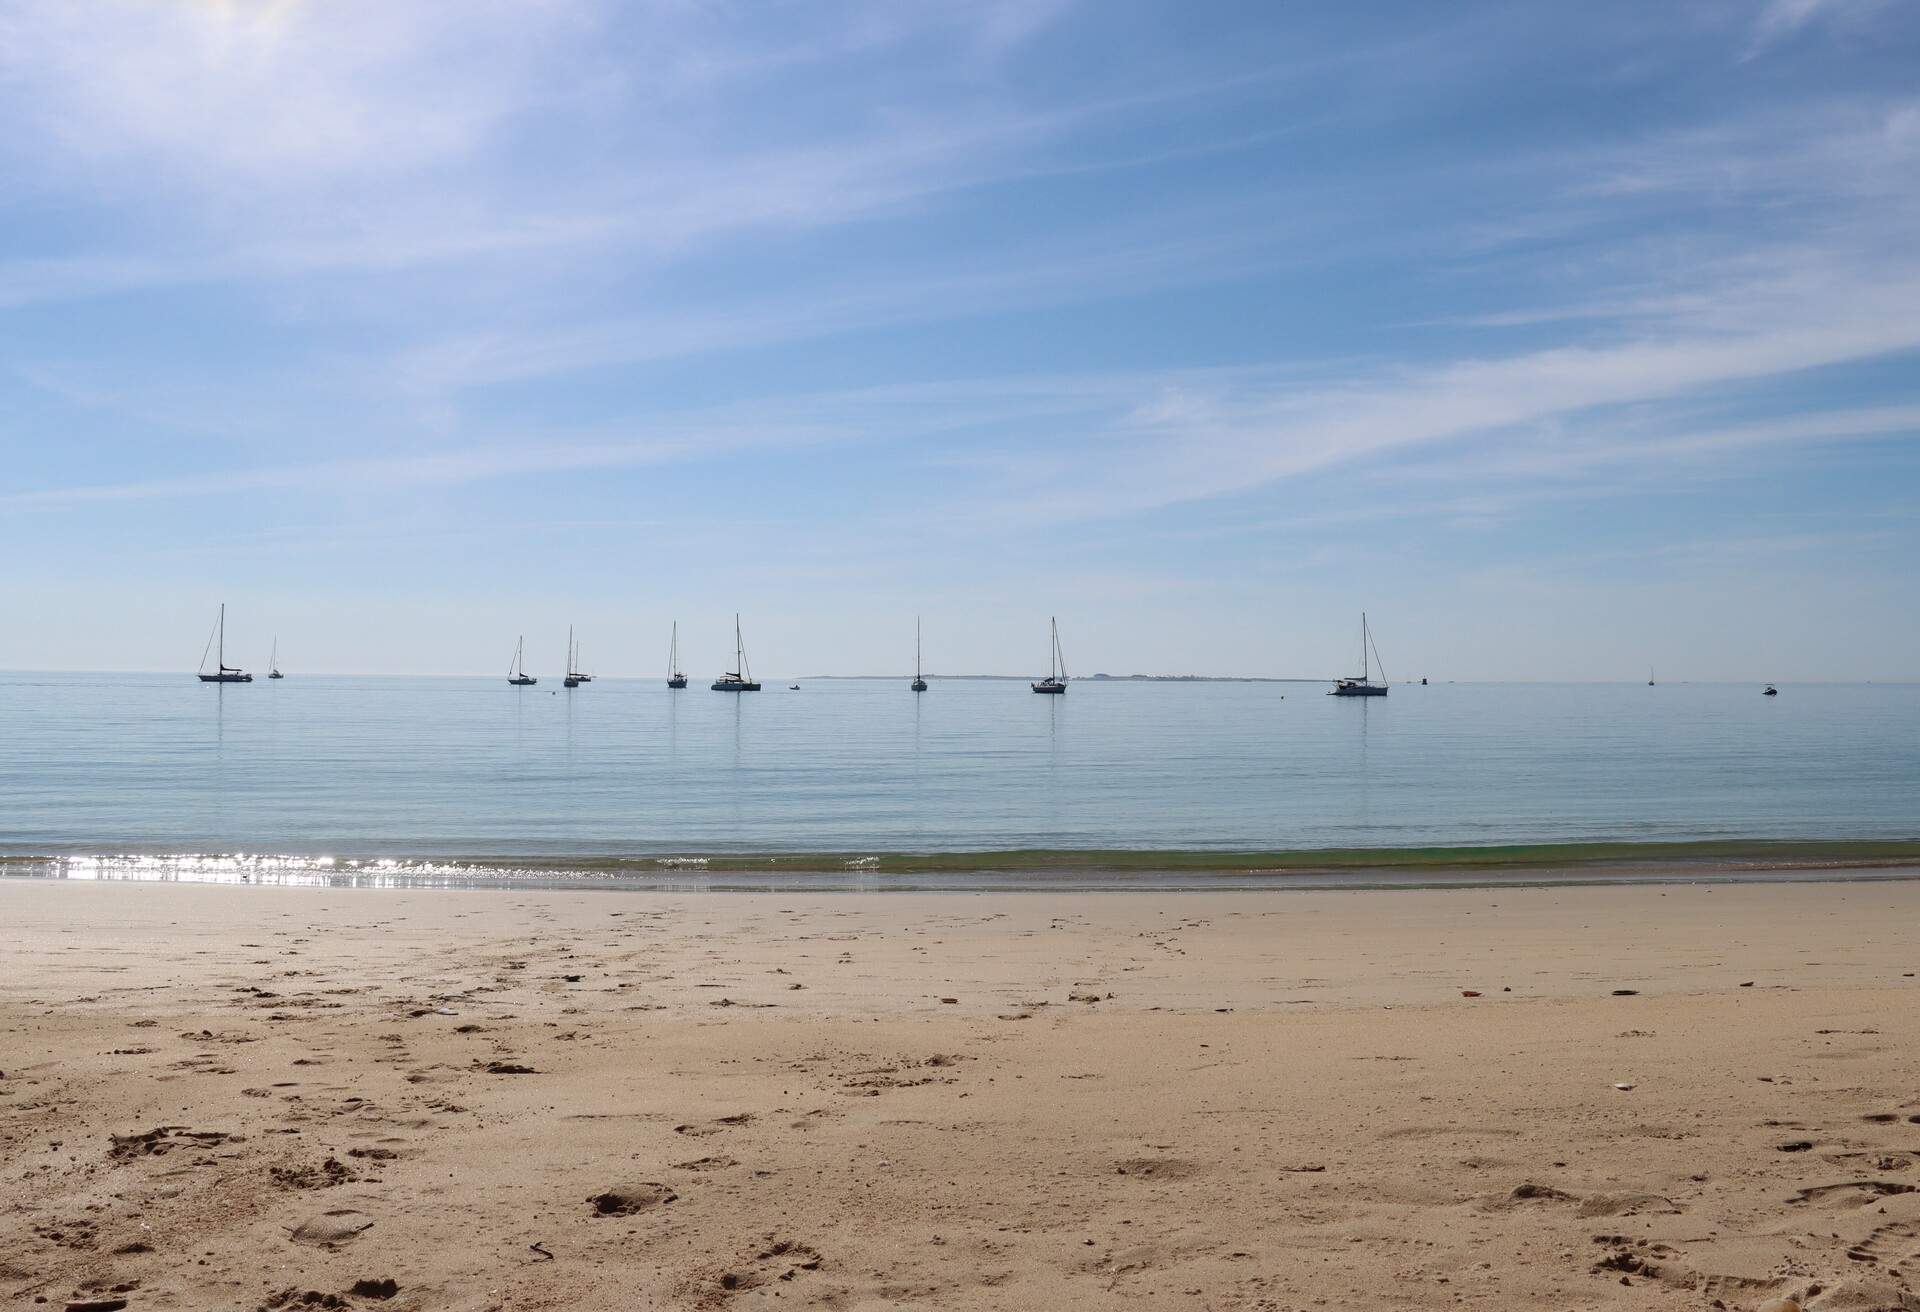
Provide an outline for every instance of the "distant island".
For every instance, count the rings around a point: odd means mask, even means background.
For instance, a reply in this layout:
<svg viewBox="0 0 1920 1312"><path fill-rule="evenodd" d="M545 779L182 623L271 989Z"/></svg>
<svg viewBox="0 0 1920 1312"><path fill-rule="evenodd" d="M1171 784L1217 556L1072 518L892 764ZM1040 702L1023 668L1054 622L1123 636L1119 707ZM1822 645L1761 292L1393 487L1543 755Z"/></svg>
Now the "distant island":
<svg viewBox="0 0 1920 1312"><path fill-rule="evenodd" d="M1070 682L1111 681L1214 683L1325 683L1333 681L1327 678L1245 676L1206 676L1187 674L1137 674L1115 675L1103 673L1070 677ZM959 680L1029 682L1035 676L1025 675L961 674L928 674L924 676L931 680ZM816 681L847 679L907 679L912 676L905 673L897 675L820 675L806 676Z"/></svg>

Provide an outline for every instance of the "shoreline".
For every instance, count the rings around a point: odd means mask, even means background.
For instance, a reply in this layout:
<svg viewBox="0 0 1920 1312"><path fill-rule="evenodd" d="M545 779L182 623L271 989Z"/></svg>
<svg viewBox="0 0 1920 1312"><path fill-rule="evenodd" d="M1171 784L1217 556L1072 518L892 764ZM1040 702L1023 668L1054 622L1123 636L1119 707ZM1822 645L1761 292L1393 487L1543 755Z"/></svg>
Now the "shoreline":
<svg viewBox="0 0 1920 1312"><path fill-rule="evenodd" d="M86 853L0 856L0 879L424 888L457 887L516 889L594 888L681 891L1244 891L1712 883L1855 882L1920 879L1920 842L1871 840L1711 840L1694 842L1595 842L1469 847L1364 848L1254 852L1129 849L1041 849L964 852L695 853L586 856L348 856L246 853Z"/></svg>

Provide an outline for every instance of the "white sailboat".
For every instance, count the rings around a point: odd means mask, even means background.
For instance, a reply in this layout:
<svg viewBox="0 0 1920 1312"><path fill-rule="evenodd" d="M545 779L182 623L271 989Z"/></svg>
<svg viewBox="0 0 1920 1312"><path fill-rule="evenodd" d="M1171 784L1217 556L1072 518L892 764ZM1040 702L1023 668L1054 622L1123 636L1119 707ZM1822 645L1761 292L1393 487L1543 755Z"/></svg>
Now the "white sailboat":
<svg viewBox="0 0 1920 1312"><path fill-rule="evenodd" d="M1329 695L1350 697L1365 696L1387 696L1388 690L1384 668L1373 645L1365 611L1362 615L1362 639L1363 673L1357 678L1343 678L1338 680ZM1377 683L1372 677L1373 666L1380 666L1380 679ZM1371 650L1371 664L1368 658Z"/></svg>
<svg viewBox="0 0 1920 1312"><path fill-rule="evenodd" d="M1050 619L1051 639L1050 673L1047 678L1034 682L1030 686L1033 693L1064 695L1067 690L1067 673L1057 628L1057 619Z"/></svg>
<svg viewBox="0 0 1920 1312"><path fill-rule="evenodd" d="M524 639L523 634L517 642L515 656L509 667L507 681L514 686L531 686L537 684L537 678L527 675L524 670Z"/></svg>
<svg viewBox="0 0 1920 1312"><path fill-rule="evenodd" d="M252 675L236 667L227 667L224 663L224 619L225 605L221 602L216 628L216 635L210 635L208 649L214 648L217 640L218 650L216 672L205 672L204 663L207 652L204 650L198 678L203 683L246 683L254 681Z"/></svg>
<svg viewBox="0 0 1920 1312"><path fill-rule="evenodd" d="M761 684L753 679L745 657L738 612L736 615L736 653L735 668L710 684L711 690L734 692L761 691Z"/></svg>
<svg viewBox="0 0 1920 1312"><path fill-rule="evenodd" d="M268 679L273 680L283 679L285 675L277 668L277 634L273 640L270 655Z"/></svg>
<svg viewBox="0 0 1920 1312"><path fill-rule="evenodd" d="M680 670L677 652L677 620L672 627L670 642L668 689L685 689L688 685L687 676Z"/></svg>
<svg viewBox="0 0 1920 1312"><path fill-rule="evenodd" d="M579 650L572 626L569 627L567 672L563 680L563 686L570 689L592 681L592 676L579 670Z"/></svg>

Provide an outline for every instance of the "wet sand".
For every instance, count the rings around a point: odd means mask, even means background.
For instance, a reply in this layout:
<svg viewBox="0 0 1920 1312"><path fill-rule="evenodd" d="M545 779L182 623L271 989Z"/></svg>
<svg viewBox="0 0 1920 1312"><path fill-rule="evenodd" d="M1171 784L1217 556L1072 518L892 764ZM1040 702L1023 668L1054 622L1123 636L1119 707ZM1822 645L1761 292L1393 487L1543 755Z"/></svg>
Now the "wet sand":
<svg viewBox="0 0 1920 1312"><path fill-rule="evenodd" d="M0 1297L21 1308L92 1296L144 1308L628 1309L779 1306L1019 1308L1748 1307L1788 1294L1815 1308L1920 1307L1920 889L1920 883L1227 893L818 895L297 889L1 880L0 896Z"/></svg>

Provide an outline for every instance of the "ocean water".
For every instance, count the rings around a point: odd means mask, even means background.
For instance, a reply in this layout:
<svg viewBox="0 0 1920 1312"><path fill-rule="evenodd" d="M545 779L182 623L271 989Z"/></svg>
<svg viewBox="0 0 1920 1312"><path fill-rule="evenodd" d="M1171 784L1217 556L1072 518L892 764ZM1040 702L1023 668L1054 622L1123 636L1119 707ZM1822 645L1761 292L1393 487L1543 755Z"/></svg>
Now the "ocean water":
<svg viewBox="0 0 1920 1312"><path fill-rule="evenodd" d="M1020 682L945 680L917 697L899 680L819 680L748 695L668 691L657 681L601 679L581 690L509 688L502 679L305 677L235 686L200 685L190 674L135 675L0 673L0 855L239 853L351 857L492 856L525 859L686 853L952 851L1017 848L1286 849L1735 838L1920 838L1920 685L1788 685L1768 699L1753 685L1404 685L1384 699L1334 699L1318 684L1076 682L1066 697L1036 697Z"/></svg>

